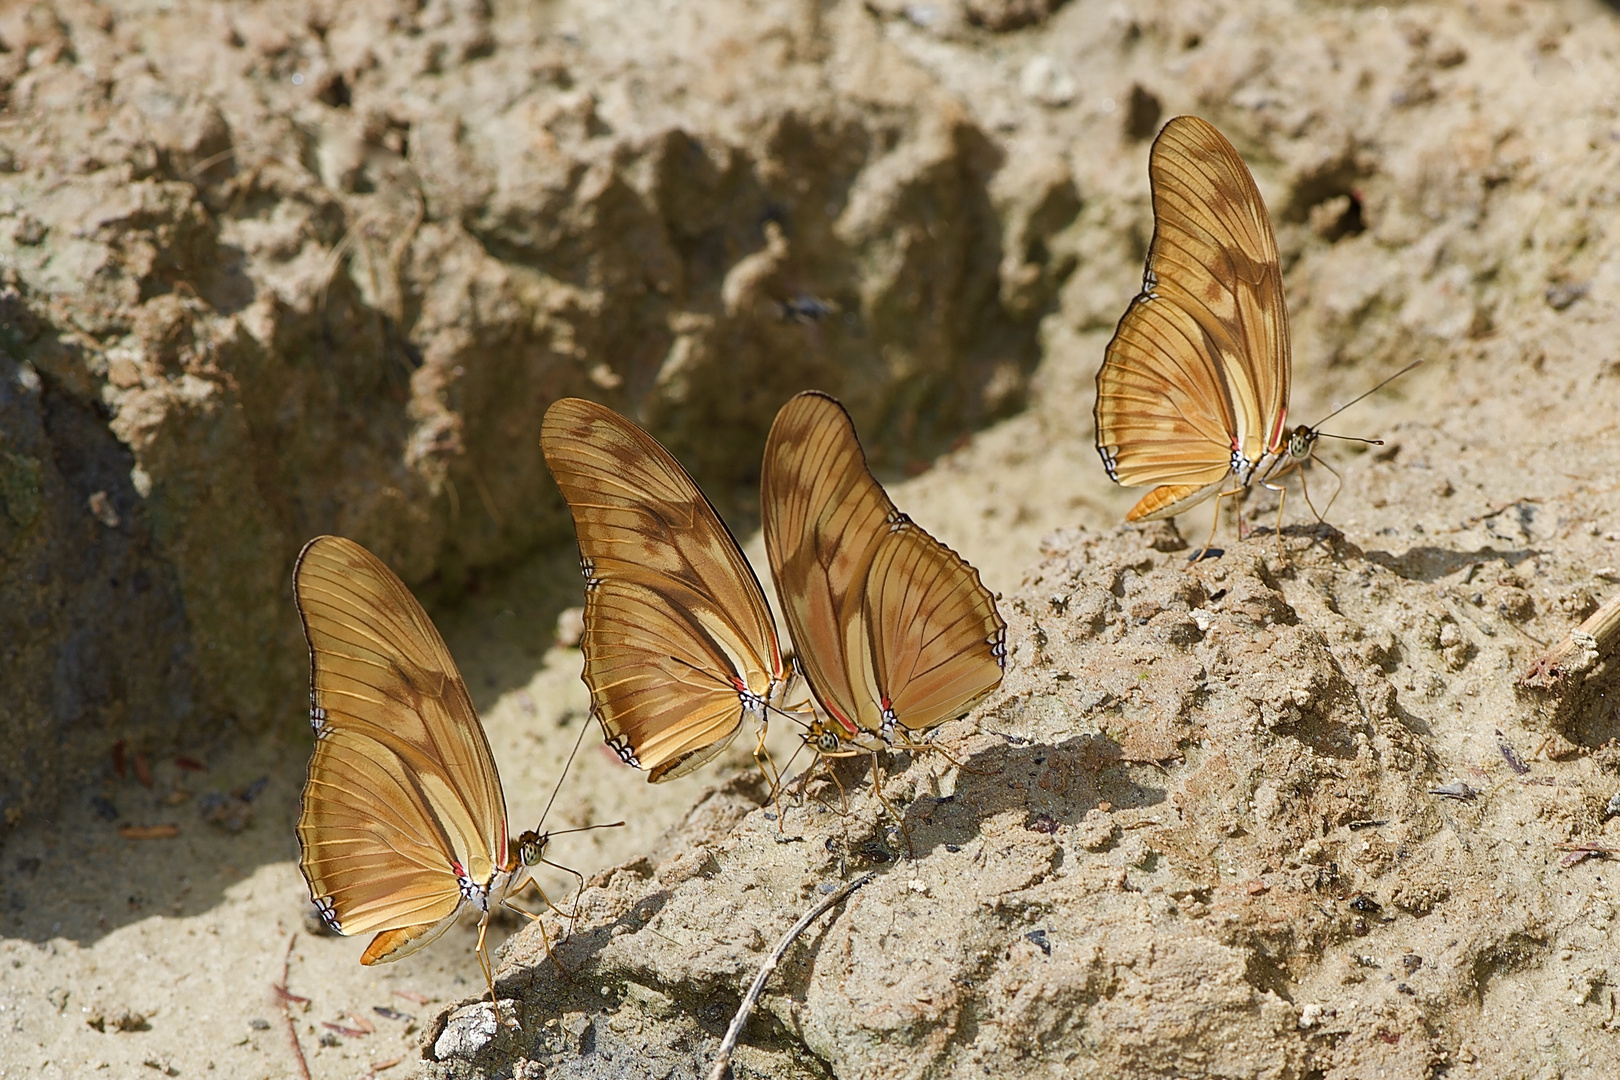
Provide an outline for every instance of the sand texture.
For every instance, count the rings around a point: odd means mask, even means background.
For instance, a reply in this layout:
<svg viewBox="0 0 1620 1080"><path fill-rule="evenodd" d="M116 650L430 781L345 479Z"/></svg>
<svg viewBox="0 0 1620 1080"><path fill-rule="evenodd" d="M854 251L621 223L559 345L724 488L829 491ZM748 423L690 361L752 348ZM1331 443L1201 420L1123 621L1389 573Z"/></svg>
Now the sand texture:
<svg viewBox="0 0 1620 1080"><path fill-rule="evenodd" d="M876 874L787 951L736 1054L736 1077L1609 1077L1619 1044L1620 722L1606 637L1549 693L1519 683L1533 662L1620 589L1620 247L1608 240L1620 194L1620 16L1600 2L1359 5L991 0L776 2L83 3L0 6L0 12L0 1076L297 1076L294 1038L313 1077L701 1077L757 965L796 918L848 879ZM744 747L680 782L648 786L596 740L564 613L581 595L564 511L538 452L538 417L556 396L585 393L642 419L703 482L756 559L758 452L777 404L808 385L843 396L898 506L980 568L1009 624L1005 683L926 752L890 759L881 809L864 761L846 761L773 800ZM503 918L499 995L521 1029L495 1029L465 923L423 954L362 969L362 942L318 933L295 862L307 668L288 585L298 545L321 531L349 534L386 558L429 604L486 720L516 829L538 822L578 735L586 740L544 826L627 825L557 838L549 854L587 877L574 926L545 915L561 972L520 917ZM1146 154L1160 122L1189 111L1216 122L1249 162L1276 222L1294 334L1293 422L1311 423L1416 358L1425 364L1327 425L1380 446L1323 439L1306 498L1261 491L1219 525L1217 558L1188 563L1210 527L1207 506L1170 525L1120 526L1137 493L1110 484L1092 448L1092 381L1152 235ZM575 879L549 870L541 885L561 902Z"/></svg>

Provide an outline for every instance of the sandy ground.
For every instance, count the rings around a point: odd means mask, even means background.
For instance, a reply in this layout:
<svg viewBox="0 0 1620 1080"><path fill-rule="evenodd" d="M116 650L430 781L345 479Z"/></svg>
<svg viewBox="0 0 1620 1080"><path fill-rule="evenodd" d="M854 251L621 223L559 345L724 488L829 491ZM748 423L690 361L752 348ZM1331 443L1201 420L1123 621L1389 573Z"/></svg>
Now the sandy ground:
<svg viewBox="0 0 1620 1080"><path fill-rule="evenodd" d="M293 829L308 747L273 741L195 750L208 772L187 772L167 760L152 763L153 787L115 775L71 804L59 820L24 826L6 844L5 1009L0 1075L68 1077L102 1066L130 1076L138 1066L239 1077L285 1076L292 1065L275 982L311 1002L292 1006L313 1077L351 1077L401 1055L413 1061L421 1023L443 1003L472 995L482 980L472 948L476 931L466 922L429 949L397 964L367 969L357 963L365 942L312 933ZM548 648L557 616L577 573L572 564L539 566L438 621L474 695L497 756L514 828L538 822L589 707L576 651ZM589 734L544 825L553 830L623 819L626 827L557 838L549 857L587 875L645 852L704 791L753 766L744 747L715 769L658 786L648 785ZM1012 588L1044 532L1074 517L1023 510L1014 540L986 535L973 514L953 522L943 472L894 489L900 503L981 566L991 588ZM197 808L202 796L250 784L262 776L269 781L251 803L251 821L237 834L202 820ZM998 448L1028 439L1027 419L985 434L987 465L976 466L968 453L949 465L950 484L976 491L998 465ZM94 798L110 800L129 821L180 828L173 839L125 840L95 810ZM378 1029L361 1040L334 1034L325 1024L355 1029L352 1012ZM541 884L560 899L573 887L572 878L551 871ZM793 757L792 737L778 729L769 744L780 761ZM1035 478L1026 476L1024 498L1036 504ZM509 915L496 939L517 928L519 920ZM380 1016L378 1007L411 1017Z"/></svg>
<svg viewBox="0 0 1620 1080"><path fill-rule="evenodd" d="M355 1077L369 1064L416 1056L420 1025L443 1003L471 996L482 979L472 949L476 931L466 922L434 946L400 963L367 969L357 963L365 942L311 933L307 891L297 868L294 830L308 747L272 740L192 752L209 770L189 773L169 761L152 762L153 786L141 786L131 761L121 781L108 763L106 782L73 801L59 820L25 825L6 842L5 1011L0 1020L11 1034L0 1051L0 1075L65 1077L104 1067L132 1076L138 1066L239 1077L286 1076L292 1061L274 983L311 1002L292 1006L313 1077ZM538 822L589 707L576 650L551 648L558 611L572 598L577 572L572 560L535 565L438 621L474 695L496 754L514 828ZM1075 496L1053 506L1035 473L1004 473L1004 455L1029 442L1031 417L991 430L934 474L894 487L899 503L980 567L991 589L1012 589L1046 531L1075 520L1073 508L1110 501L1092 473L1090 448L1076 443ZM705 792L753 765L744 746L713 770L654 787L588 734L545 825L552 830L624 819L625 827L558 838L549 856L587 876L643 853ZM236 834L202 820L197 805L208 792L227 792L263 777L269 781L252 802L249 824ZM961 492L1010 488L1020 492L1015 532L985 528L983 511L953 514ZM94 798L111 801L129 821L180 828L173 839L125 840L96 811ZM353 1013L377 1027L376 1034L358 1040L334 1034L326 1023L354 1029ZM541 884L560 899L574 886L569 876L551 871ZM794 739L779 728L770 741L778 761L792 758ZM764 550L757 535L744 544L757 561ZM496 939L518 928L509 915ZM382 1017L379 1006L412 1018Z"/></svg>
<svg viewBox="0 0 1620 1080"><path fill-rule="evenodd" d="M1403 52L1352 141L1379 164L1354 180L1371 227L1340 239L1312 229L1308 199L1280 225L1298 348L1292 416L1311 421L1418 354L1430 362L1334 422L1335 431L1387 439L1380 449L1323 443L1345 483L1327 516L1349 545L1313 547L1295 578L1252 541L1233 556L1234 573L1267 580L1332 649L1380 671L1362 692L1389 705L1379 736L1409 760L1411 789L1360 805L1370 821L1395 805L1415 824L1393 841L1351 829L1342 806L1325 841L1368 852L1352 886L1322 897L1326 859L1295 866L1273 851L1214 855L1215 840L1157 835L1157 856L1119 833L1092 848L1083 805L1056 842L1088 874L1142 874L1153 903L1219 919L1177 875L1207 859L1224 896L1251 897L1250 881L1301 880L1291 920L1329 904L1337 921L1319 938L1256 935L1250 956L1281 956L1275 969L1237 964L1277 1032L1310 1044L1275 1061L1240 1057L1198 1075L1603 1077L1616 1023L1612 934L1617 874L1603 857L1564 866L1562 844L1620 845L1604 802L1620 784L1609 743L1620 732L1611 713L1565 733L1547 730L1510 689L1522 666L1620 585L1620 450L1614 332L1620 321L1620 268L1605 238L1617 157L1612 76L1620 39L1611 11L1596 5L1492 5L1480 25L1460 6L1340 11L1319 24L1284 8L1258 5L1252 18L1337 72L1325 86L1302 91L1306 68L1273 62L1242 18L1143 15L1153 49L1137 52L1124 10L1077 2L1028 35L988 38L871 4L894 46L1025 149L1119 128L1116 110L1134 80L1153 82L1171 112L1245 93L1259 143L1296 158L1258 162L1261 187L1278 207L1312 184L1310 155L1337 152L1331 135L1294 139L1265 103L1361 93L1334 41ZM361 969L362 942L312 933L292 835L307 745L293 738L231 739L183 750L207 771L153 759L150 786L107 765L50 820L26 821L0 848L0 1076L292 1076L295 1063L274 983L296 996L291 1020L315 1078L410 1075L420 1068L418 1041L444 1007L482 991L468 926L401 964ZM1137 284L1144 230L1146 144L1111 135L1105 154L1063 151L1087 200L1077 234L1097 241L1046 320L1029 406L891 489L897 504L979 567L991 588L1031 607L1017 616L1020 684L978 714L984 729L1069 747L1050 717L1018 727L998 711L1041 678L1039 607L1094 572L1149 577L1168 594L1180 555L1152 552L1134 531L1103 542L1137 494L1109 485L1091 448L1091 382L1112 322ZM585 718L577 652L551 647L558 614L578 593L566 553L484 582L464 604L435 613L490 732L515 828L537 821ZM620 765L589 734L545 826L555 829L625 819L626 827L558 838L552 856L586 875L646 855L704 794L752 765L741 748L723 766L656 788ZM1201 727L1133 767L1130 783L1225 807L1206 766L1220 749ZM1422 899L1395 902L1397 847L1457 872ZM265 777L238 833L203 820L204 801ZM1396 991L1403 956L1449 957L1442 987ZM1455 777L1488 794L1477 804L1400 802ZM1114 941L1135 955L1186 930L1176 922L1144 922ZM1354 930L1360 888L1409 922ZM997 840L1024 836L1022 804L1005 820L952 824ZM1063 699L1078 732L1131 741L1075 700ZM1131 644L1129 627L1072 655L1097 666ZM1144 1050L1135 1075L1193 1075L1189 1056L1155 1062ZM128 824L178 826L172 839L123 839L109 816ZM1290 493L1290 545L1307 548L1312 518ZM1319 603L1307 594L1341 590L1371 580L1366 604ZM758 817L726 851L769 850ZM765 1056L789 1073L853 1075L826 1065ZM1269 769L1294 734L1269 734L1254 759ZM1247 508L1256 525L1272 524L1276 502L1260 497ZM1198 510L1180 524L1196 544L1209 520ZM1382 774L1362 759L1354 776L1374 790ZM1572 281L1584 290L1569 304L1546 290ZM970 1055L939 1069L996 1071ZM1527 780L1508 764L1502 745L1531 765ZM789 1028L796 1002L781 1001L776 1032ZM557 872L542 884L561 897L572 880ZM1242 80L1257 70L1279 73L1260 90ZM1233 838L1254 819L1208 826ZM1336 483L1313 470L1314 499ZM1394 116L1381 144L1366 132ZM1193 37L1205 52L1174 59Z"/></svg>

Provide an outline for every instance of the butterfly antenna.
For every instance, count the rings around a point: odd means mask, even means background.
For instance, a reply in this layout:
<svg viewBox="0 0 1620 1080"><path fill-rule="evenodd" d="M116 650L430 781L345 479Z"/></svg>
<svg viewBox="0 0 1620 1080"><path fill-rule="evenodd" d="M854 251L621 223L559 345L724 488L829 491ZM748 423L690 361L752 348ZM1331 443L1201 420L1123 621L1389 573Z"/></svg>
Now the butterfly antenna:
<svg viewBox="0 0 1620 1080"><path fill-rule="evenodd" d="M576 879L576 888L572 910L566 912L551 900L538 885L536 887L547 906L559 916L568 919L570 934L578 917L580 900L585 884L583 874L576 869L553 862L542 856L541 861L546 865L570 875Z"/></svg>
<svg viewBox="0 0 1620 1080"><path fill-rule="evenodd" d="M784 709L778 706L771 705L767 702L764 707L768 713L775 713L790 721L807 726L815 721L815 712L806 713Z"/></svg>
<svg viewBox="0 0 1620 1080"><path fill-rule="evenodd" d="M1420 359L1413 362L1380 382L1373 387L1323 417L1316 425L1312 425L1311 430L1316 431L1322 424L1338 415L1360 401L1376 392L1424 362ZM1331 436L1341 438L1347 438L1342 436Z"/></svg>
<svg viewBox="0 0 1620 1080"><path fill-rule="evenodd" d="M585 733L588 727L588 723L581 725L581 729L575 745L570 754L536 827L534 831L539 832L555 800L577 754L582 744Z"/></svg>
<svg viewBox="0 0 1620 1080"><path fill-rule="evenodd" d="M553 831L545 835L552 837L606 828L624 827L627 823L622 820L614 823L598 823L585 826Z"/></svg>

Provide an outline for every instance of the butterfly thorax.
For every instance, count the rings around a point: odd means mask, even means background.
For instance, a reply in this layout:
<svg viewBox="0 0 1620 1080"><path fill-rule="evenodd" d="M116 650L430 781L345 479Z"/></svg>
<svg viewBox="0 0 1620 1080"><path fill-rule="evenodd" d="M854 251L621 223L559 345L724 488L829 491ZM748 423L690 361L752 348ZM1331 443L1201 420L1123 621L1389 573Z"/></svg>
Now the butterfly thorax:
<svg viewBox="0 0 1620 1080"><path fill-rule="evenodd" d="M1299 425L1286 433L1275 448L1269 450L1253 463L1244 462L1244 468L1238 468L1235 455L1233 471L1246 487L1256 483L1266 483L1276 479L1301 464L1312 456L1319 434L1309 426Z"/></svg>
<svg viewBox="0 0 1620 1080"><path fill-rule="evenodd" d="M475 878L458 862L453 862L450 867L455 876L463 902L470 902L484 911L489 911L488 897L494 882L494 874L482 881ZM499 871L503 876L506 871Z"/></svg>
<svg viewBox="0 0 1620 1080"><path fill-rule="evenodd" d="M892 746L894 730L898 722L898 718L888 697L884 696L881 701L881 720L878 730L878 734L885 744Z"/></svg>
<svg viewBox="0 0 1620 1080"><path fill-rule="evenodd" d="M778 696L781 680L772 680L762 693L756 691L741 679L733 677L733 684L737 691L739 700L745 715L751 717L760 722L765 722L768 706L773 697Z"/></svg>
<svg viewBox="0 0 1620 1080"><path fill-rule="evenodd" d="M473 902L486 913L518 890L529 876L530 868L540 862L550 835L527 830L515 838L509 838L505 861L490 873L481 883L466 873L459 863L452 864L464 899Z"/></svg>

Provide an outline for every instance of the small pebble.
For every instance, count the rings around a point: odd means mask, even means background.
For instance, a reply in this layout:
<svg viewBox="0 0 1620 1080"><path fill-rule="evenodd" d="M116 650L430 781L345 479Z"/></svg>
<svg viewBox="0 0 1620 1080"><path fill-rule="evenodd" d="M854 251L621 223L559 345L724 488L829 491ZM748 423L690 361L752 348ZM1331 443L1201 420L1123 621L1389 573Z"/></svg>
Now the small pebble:
<svg viewBox="0 0 1620 1080"><path fill-rule="evenodd" d="M1447 783L1429 790L1430 794L1461 801L1471 801L1476 798L1479 793L1464 781L1453 779Z"/></svg>
<svg viewBox="0 0 1620 1080"><path fill-rule="evenodd" d="M434 1057L441 1062L452 1057L470 1057L480 1052L494 1040L498 1030L495 1014L489 1003L481 1002L459 1009L450 1017L434 1045Z"/></svg>

